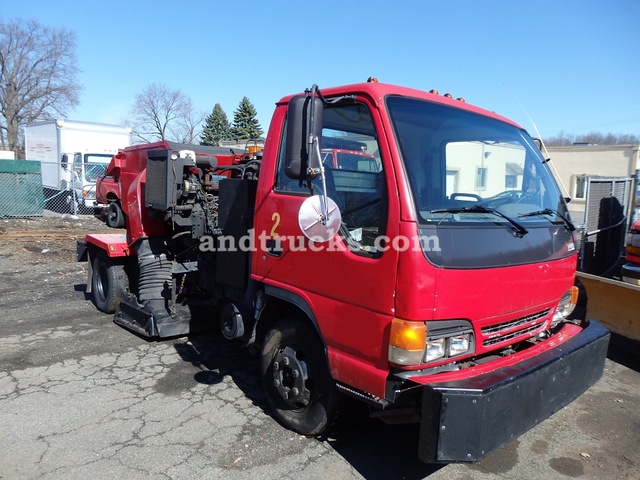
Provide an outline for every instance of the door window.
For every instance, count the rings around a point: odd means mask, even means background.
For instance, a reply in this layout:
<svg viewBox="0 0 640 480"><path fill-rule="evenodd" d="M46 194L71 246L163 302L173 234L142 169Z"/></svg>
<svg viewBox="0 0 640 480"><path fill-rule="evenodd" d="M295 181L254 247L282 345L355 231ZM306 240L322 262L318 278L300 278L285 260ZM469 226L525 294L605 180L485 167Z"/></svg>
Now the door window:
<svg viewBox="0 0 640 480"><path fill-rule="evenodd" d="M342 213L342 222L340 234L352 251L365 254L376 254L381 246L378 240L384 233L386 222L387 200L385 175L374 125L369 109L362 103L326 107L324 113L321 146L321 158L310 160L317 163L322 160L325 170L325 181L328 197L335 201ZM310 183L289 179L284 172L284 147L280 153L278 172L276 180L275 191L288 194L306 195L322 193L322 183L320 178L313 178Z"/></svg>

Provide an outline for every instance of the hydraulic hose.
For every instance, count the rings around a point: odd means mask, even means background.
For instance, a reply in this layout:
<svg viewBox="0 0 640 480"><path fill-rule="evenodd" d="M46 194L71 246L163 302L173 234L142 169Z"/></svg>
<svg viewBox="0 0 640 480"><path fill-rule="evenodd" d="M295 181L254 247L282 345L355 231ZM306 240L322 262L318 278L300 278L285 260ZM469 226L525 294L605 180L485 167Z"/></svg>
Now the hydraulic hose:
<svg viewBox="0 0 640 480"><path fill-rule="evenodd" d="M172 262L168 260L166 253L157 247L161 247L163 250L164 245L152 245L148 239L143 240L138 248L138 264L139 268L138 287L138 293L139 301L144 304L148 302L153 310L161 309L169 313L172 303Z"/></svg>

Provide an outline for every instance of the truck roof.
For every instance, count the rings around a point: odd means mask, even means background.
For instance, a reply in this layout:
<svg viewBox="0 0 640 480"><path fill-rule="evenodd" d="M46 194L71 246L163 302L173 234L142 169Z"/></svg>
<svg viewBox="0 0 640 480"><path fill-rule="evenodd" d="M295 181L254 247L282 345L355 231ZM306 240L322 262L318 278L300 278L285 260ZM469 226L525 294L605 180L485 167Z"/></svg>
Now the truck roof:
<svg viewBox="0 0 640 480"><path fill-rule="evenodd" d="M51 119L49 120L45 120L33 122L27 125L27 128L44 125L54 125L58 128L64 128L76 130L89 130L93 131L96 130L131 134L131 127L124 125L119 125L93 122L79 121L64 119Z"/></svg>
<svg viewBox="0 0 640 480"><path fill-rule="evenodd" d="M437 93L433 93L396 85L374 82L364 82L336 87L324 88L318 87L324 97L332 97L349 94L362 94L370 96L377 101L382 102L384 98L391 95L411 97L451 106L496 119L513 125L519 128L522 128L519 124L494 112L470 104L463 100L454 99ZM297 95L288 95L280 100L277 104L284 104L288 103L290 99Z"/></svg>
<svg viewBox="0 0 640 480"><path fill-rule="evenodd" d="M191 150L197 153L220 155L231 155L231 149L227 147L208 146L204 145L187 144L164 140L156 142L132 145L125 148L126 151L141 150Z"/></svg>

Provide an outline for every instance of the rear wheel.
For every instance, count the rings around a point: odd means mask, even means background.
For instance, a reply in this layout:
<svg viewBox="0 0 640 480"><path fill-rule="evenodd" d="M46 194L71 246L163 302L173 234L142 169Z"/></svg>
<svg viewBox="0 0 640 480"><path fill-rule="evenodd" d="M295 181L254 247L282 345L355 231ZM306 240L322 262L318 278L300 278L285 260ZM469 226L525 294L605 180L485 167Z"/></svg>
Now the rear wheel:
<svg viewBox="0 0 640 480"><path fill-rule="evenodd" d="M121 300L122 300L126 291L128 282L126 273L123 264L117 263L103 252L99 252L93 260L92 269L92 289L94 302L99 311L106 313L114 313Z"/></svg>
<svg viewBox="0 0 640 480"><path fill-rule="evenodd" d="M290 429L303 435L314 436L325 434L333 427L338 415L341 397L330 374L322 343L314 330L307 323L291 320L282 320L274 325L265 337L262 347L260 364L263 387L268 401L277 420Z"/></svg>

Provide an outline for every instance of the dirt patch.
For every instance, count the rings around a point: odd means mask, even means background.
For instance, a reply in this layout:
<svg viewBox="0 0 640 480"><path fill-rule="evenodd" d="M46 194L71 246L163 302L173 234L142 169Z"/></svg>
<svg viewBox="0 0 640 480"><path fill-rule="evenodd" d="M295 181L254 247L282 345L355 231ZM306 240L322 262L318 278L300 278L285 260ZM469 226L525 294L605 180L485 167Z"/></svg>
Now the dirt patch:
<svg viewBox="0 0 640 480"><path fill-rule="evenodd" d="M121 231L108 228L98 217L90 216L59 215L28 218L12 218L0 219L0 273L4 275L22 271L27 264L34 268L29 268L31 276L46 273L50 264L59 262L67 263L75 261L77 241L83 239L87 233L115 233Z"/></svg>

